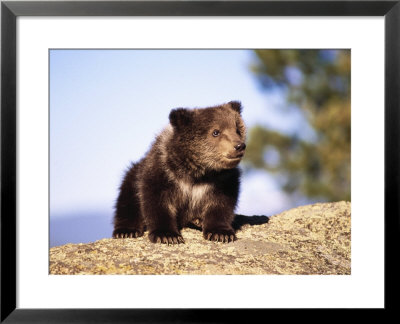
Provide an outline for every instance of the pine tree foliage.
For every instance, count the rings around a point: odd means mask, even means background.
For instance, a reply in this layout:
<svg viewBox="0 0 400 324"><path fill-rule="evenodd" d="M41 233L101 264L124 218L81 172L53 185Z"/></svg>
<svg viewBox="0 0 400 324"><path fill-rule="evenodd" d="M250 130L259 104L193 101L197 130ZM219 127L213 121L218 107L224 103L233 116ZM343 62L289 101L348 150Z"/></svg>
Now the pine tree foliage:
<svg viewBox="0 0 400 324"><path fill-rule="evenodd" d="M350 200L350 168L351 146L350 71L351 58L350 50L256 50L257 62L252 68L263 90L270 93L278 91L285 95L286 107L282 107L282 113L288 114L287 119L293 113L293 109L300 113L307 125L312 131L313 136L306 138L298 133L291 133L279 131L275 128L258 125L250 129L248 144L245 157L248 164L253 167L266 170L275 175L282 188L289 194L330 201Z"/></svg>

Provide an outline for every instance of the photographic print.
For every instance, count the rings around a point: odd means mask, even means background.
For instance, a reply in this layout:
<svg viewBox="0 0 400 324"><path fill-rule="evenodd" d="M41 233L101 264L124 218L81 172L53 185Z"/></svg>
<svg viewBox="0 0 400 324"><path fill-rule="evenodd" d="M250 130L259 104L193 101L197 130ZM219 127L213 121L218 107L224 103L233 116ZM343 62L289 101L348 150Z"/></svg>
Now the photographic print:
<svg viewBox="0 0 400 324"><path fill-rule="evenodd" d="M49 133L50 197L49 274L173 274L177 275L244 274L296 274L351 275L351 51L346 49L91 49L49 49Z"/></svg>

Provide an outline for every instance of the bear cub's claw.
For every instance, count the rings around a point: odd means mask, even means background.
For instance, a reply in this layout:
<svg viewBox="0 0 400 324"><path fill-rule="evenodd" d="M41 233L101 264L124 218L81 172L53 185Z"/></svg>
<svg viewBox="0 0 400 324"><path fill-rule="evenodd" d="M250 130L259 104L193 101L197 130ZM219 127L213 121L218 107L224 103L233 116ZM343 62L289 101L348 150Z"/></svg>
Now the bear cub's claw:
<svg viewBox="0 0 400 324"><path fill-rule="evenodd" d="M230 231L223 231L223 233L219 233L207 232L204 233L204 237L206 240L218 242L227 243L232 242L236 240L236 238L235 234Z"/></svg>
<svg viewBox="0 0 400 324"><path fill-rule="evenodd" d="M117 239L126 238L137 238L143 236L143 231L127 229L118 229L113 231L113 238Z"/></svg>
<svg viewBox="0 0 400 324"><path fill-rule="evenodd" d="M185 243L185 242L183 238L180 234L172 233L158 233L154 232L150 234L149 233L149 238L152 243L158 243L170 245L177 244L181 244Z"/></svg>

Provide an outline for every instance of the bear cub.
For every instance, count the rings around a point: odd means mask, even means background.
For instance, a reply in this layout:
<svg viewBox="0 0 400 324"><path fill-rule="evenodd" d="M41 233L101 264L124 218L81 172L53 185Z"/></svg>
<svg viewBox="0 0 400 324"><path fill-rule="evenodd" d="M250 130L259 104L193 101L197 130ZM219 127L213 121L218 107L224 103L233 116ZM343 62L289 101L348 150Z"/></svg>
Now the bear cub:
<svg viewBox="0 0 400 324"><path fill-rule="evenodd" d="M234 217L234 212L238 199L240 180L240 172L238 165L245 152L245 143L246 129L241 116L242 107L240 102L233 101L214 107L191 109L181 108L173 109L169 115L169 124L156 139L147 153L139 162L133 164L126 173L121 185L115 211L113 238L141 237L147 229L150 241L154 243L176 244L184 243L181 233L181 228L195 224L201 226L204 239L221 242L230 242L236 239L232 224Z"/></svg>

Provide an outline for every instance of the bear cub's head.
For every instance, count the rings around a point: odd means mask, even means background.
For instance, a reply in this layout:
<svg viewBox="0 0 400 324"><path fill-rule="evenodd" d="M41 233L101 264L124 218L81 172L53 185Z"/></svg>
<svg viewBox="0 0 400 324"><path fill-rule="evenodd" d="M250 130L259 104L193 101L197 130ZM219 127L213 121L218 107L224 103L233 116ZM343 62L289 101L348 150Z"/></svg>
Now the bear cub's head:
<svg viewBox="0 0 400 324"><path fill-rule="evenodd" d="M245 125L241 116L242 107L240 102L234 101L229 102L229 103L213 107L192 109L180 108L174 109L170 112L169 119L174 131L174 137L181 153L189 157L206 169L211 170L217 170L234 168L238 165L245 152L246 144L245 145L246 130Z"/></svg>

